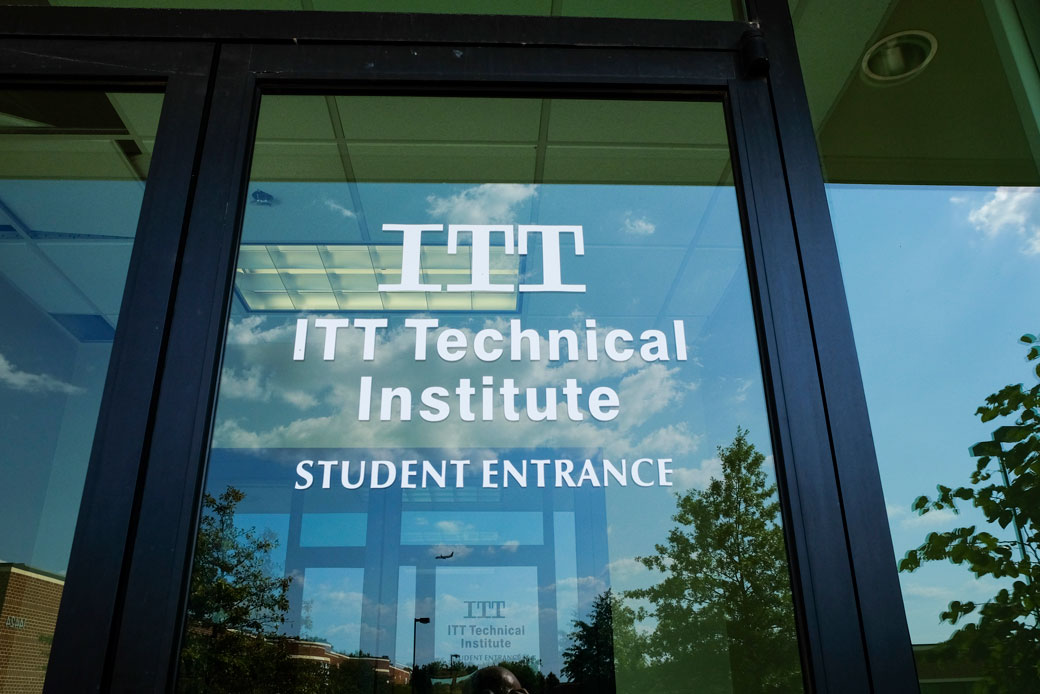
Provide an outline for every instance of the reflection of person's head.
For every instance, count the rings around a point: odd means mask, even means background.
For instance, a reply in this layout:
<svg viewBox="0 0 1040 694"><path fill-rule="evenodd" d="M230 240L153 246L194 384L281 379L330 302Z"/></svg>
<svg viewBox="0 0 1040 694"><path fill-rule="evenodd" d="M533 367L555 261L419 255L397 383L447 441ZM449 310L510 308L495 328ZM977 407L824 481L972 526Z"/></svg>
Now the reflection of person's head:
<svg viewBox="0 0 1040 694"><path fill-rule="evenodd" d="M490 666L477 671L469 680L469 693L474 694L528 694L515 675L506 668L495 666Z"/></svg>

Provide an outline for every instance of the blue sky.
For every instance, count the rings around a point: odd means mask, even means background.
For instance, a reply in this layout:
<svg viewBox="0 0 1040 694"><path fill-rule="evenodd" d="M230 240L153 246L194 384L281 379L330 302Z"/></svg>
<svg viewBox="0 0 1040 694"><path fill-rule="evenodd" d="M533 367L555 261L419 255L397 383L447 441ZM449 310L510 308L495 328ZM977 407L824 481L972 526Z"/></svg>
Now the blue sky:
<svg viewBox="0 0 1040 694"><path fill-rule="evenodd" d="M1040 275L1037 271L1040 231L1040 190L1033 188L902 187L830 185L828 194L897 557L922 543L928 532L978 523L981 517L968 508L958 517L946 512L915 516L909 506L918 495L934 495L936 484L966 485L975 462L967 447L988 437L1000 422L981 423L974 413L987 395L1010 383L1036 383L1018 336L1040 330ZM952 628L939 623L938 614L952 600L984 600L998 589L993 580L976 580L966 568L936 563L900 577L913 642L934 642L947 638ZM998 527L989 531L1008 539L1014 536Z"/></svg>

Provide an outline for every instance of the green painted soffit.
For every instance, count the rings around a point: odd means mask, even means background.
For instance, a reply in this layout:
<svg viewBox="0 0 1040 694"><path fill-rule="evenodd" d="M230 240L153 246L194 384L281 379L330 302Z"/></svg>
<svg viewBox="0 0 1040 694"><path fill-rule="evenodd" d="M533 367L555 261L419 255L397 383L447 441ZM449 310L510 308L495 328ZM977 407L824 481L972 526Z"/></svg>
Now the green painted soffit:
<svg viewBox="0 0 1040 694"><path fill-rule="evenodd" d="M507 15L706 20L732 20L739 16L732 0L432 0L52 0L48 3L30 0L0 0L1 5L35 5L46 4L61 6L178 9L269 10L297 11L302 10Z"/></svg>

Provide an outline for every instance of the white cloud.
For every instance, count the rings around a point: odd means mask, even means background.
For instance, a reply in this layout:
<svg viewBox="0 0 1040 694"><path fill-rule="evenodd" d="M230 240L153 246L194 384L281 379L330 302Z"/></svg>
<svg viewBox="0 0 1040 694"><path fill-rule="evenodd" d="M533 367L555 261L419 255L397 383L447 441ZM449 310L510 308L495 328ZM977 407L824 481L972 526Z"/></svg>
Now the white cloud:
<svg viewBox="0 0 1040 694"><path fill-rule="evenodd" d="M902 586L903 595L918 597L936 599L952 599L955 593L949 588L932 585L924 585L916 583L907 583Z"/></svg>
<svg viewBox="0 0 1040 694"><path fill-rule="evenodd" d="M330 210L338 213L345 218L356 218L356 213L333 200L327 197L322 203Z"/></svg>
<svg viewBox="0 0 1040 694"><path fill-rule="evenodd" d="M890 524L897 524L903 528L932 528L936 529L952 527L959 516L951 509L935 510L922 514L912 512L907 508L886 503L887 516Z"/></svg>
<svg viewBox="0 0 1040 694"><path fill-rule="evenodd" d="M622 222L621 230L626 234L640 236L645 236L652 235L656 230L656 225L651 222L645 217L634 217L631 212L627 212Z"/></svg>
<svg viewBox="0 0 1040 694"><path fill-rule="evenodd" d="M319 402L312 394L297 390L289 390L285 388L272 388L262 369L258 366L254 365L239 371L230 366L224 368L221 375L221 387L220 394L222 398L244 399L253 401L268 402L275 397L288 403L302 410L316 406Z"/></svg>
<svg viewBox="0 0 1040 694"><path fill-rule="evenodd" d="M721 461L718 457L702 460L697 468L681 467L673 469L673 477L675 486L681 489L688 488L696 488L701 489L706 488L712 479L721 479L723 474Z"/></svg>
<svg viewBox="0 0 1040 694"><path fill-rule="evenodd" d="M435 525L437 529L445 533L454 534L460 534L464 529L468 529L466 525L458 521L438 521Z"/></svg>
<svg viewBox="0 0 1040 694"><path fill-rule="evenodd" d="M643 439L639 446L641 451L661 451L665 455L670 454L675 455L692 453L698 448L703 438L703 434L691 434L685 421L674 425L669 425L656 430Z"/></svg>
<svg viewBox="0 0 1040 694"><path fill-rule="evenodd" d="M391 440L401 447L419 446L455 450L465 440L465 456L480 460L475 449L488 448L491 459L510 446L528 447L533 440L553 447L574 447L594 458L600 450L609 457L652 446L655 454L671 458L696 449L701 437L671 417L662 422L658 417L693 391L695 384L683 379L679 367L645 362L637 355L624 363L608 359L555 362L546 361L547 339L540 339L542 360L481 362L472 354L453 364L434 358L418 363L414 358L414 332L399 325L377 333L376 360L367 363L356 358L362 349L363 330L341 331L335 361L321 360L322 331L310 330L306 361L292 362L294 322L283 318L284 326L247 319L235 321L240 343L230 343L224 360L239 393L268 392L271 399L285 399L301 407L320 400L313 417L292 418L269 409L248 407L248 398L223 398L214 440L217 446L252 447L322 446L381 447ZM418 417L420 391L429 386L451 387L461 377L473 378L475 373L490 376L499 384L503 378L514 378L518 387L539 388L538 401L544 404L545 388L557 388L557 421L532 422L522 408L524 397L518 398L520 422L505 421L502 402L496 402L492 421L461 422L457 417L445 422L427 422ZM413 394L413 418L409 421L358 421L358 386L361 375L372 376L377 417L380 388L409 384ZM592 384L612 386L620 395L620 415L611 422L597 422L585 410L582 421L570 422L561 388L570 377L586 388ZM459 327L471 342L476 331L488 327L509 330L505 320L476 318ZM437 354L431 343L427 353Z"/></svg>
<svg viewBox="0 0 1040 694"><path fill-rule="evenodd" d="M307 409L315 406L319 403L315 397L307 393L300 391L283 391L279 394L283 400L301 409Z"/></svg>
<svg viewBox="0 0 1040 694"><path fill-rule="evenodd" d="M1033 230L1026 242L1026 244L1021 251L1028 255L1035 255L1040 254L1040 227L1033 227Z"/></svg>
<svg viewBox="0 0 1040 694"><path fill-rule="evenodd" d="M259 367L253 366L242 371L237 371L232 368L227 368L222 371L221 378L220 393L222 397L242 398L266 400L268 395L265 388Z"/></svg>
<svg viewBox="0 0 1040 694"><path fill-rule="evenodd" d="M606 590L608 586L600 578L593 576L572 577L560 578L555 584L539 589L547 591L569 589L583 589L594 594L598 594Z"/></svg>
<svg viewBox="0 0 1040 694"><path fill-rule="evenodd" d="M514 221L515 207L519 204L537 194L537 186L532 184L484 184L466 189L455 195L447 197L427 196L428 212L435 217L444 219L450 223L509 223Z"/></svg>
<svg viewBox="0 0 1040 694"><path fill-rule="evenodd" d="M620 382L619 397L625 408L648 415L658 412L682 399L685 389L676 378L679 368L668 368L659 363L653 363L624 377ZM621 426L631 426L634 420L629 420Z"/></svg>
<svg viewBox="0 0 1040 694"><path fill-rule="evenodd" d="M1037 213L1040 206L1040 188L1026 187L998 187L981 206L971 210L968 216L970 222L988 237L993 238L1007 229L1014 233L1026 237L1026 244L1021 251L1027 254L1040 254L1040 225Z"/></svg>
<svg viewBox="0 0 1040 694"><path fill-rule="evenodd" d="M907 528L914 528L927 527L940 528L951 527L956 521L958 517L956 513L949 509L944 509L921 514L909 514L900 520L900 526Z"/></svg>
<svg viewBox="0 0 1040 694"><path fill-rule="evenodd" d="M620 581L627 584L634 578L650 571L646 566L633 557L625 557L609 563L608 568L612 581Z"/></svg>
<svg viewBox="0 0 1040 694"><path fill-rule="evenodd" d="M886 504L886 511L889 522L891 523L895 522L908 514L908 510L902 507L891 504Z"/></svg>
<svg viewBox="0 0 1040 694"><path fill-rule="evenodd" d="M35 374L19 370L0 353L0 383L16 390L34 393L61 393L69 395L78 394L84 392L83 388L62 381L46 374Z"/></svg>
<svg viewBox="0 0 1040 694"><path fill-rule="evenodd" d="M734 398L734 402L739 403L745 402L749 392L754 383L754 381L747 379L738 379L738 386Z"/></svg>
<svg viewBox="0 0 1040 694"><path fill-rule="evenodd" d="M313 600L320 601L320 604L327 606L331 603L352 606L359 604L364 600L364 594L354 591L334 590L330 590L328 582L317 586L315 590L311 593Z"/></svg>
<svg viewBox="0 0 1040 694"><path fill-rule="evenodd" d="M265 327L266 320L265 316L251 315L238 320L229 320L227 340L227 345L254 345L263 343L286 342L292 339L295 331L295 326L292 322L268 328Z"/></svg>

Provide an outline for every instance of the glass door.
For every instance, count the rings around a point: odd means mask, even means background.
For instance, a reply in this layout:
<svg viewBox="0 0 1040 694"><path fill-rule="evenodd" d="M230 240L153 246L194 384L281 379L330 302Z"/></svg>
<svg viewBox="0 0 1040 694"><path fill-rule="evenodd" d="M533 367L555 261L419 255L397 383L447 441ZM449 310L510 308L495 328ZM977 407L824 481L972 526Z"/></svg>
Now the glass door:
<svg viewBox="0 0 1040 694"><path fill-rule="evenodd" d="M651 100L351 95L265 95L261 99L188 603L178 687L181 691L236 692L243 680L280 691L307 691L315 680L333 691L448 691L468 680L514 677L527 692L572 691L802 691L802 676L773 452L724 107L719 100Z"/></svg>

